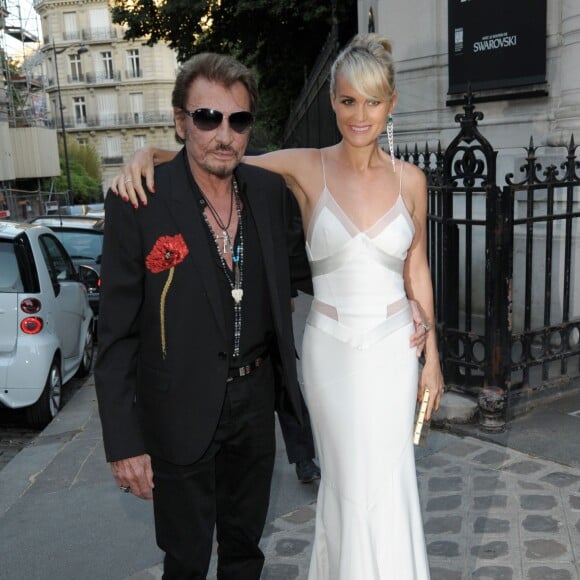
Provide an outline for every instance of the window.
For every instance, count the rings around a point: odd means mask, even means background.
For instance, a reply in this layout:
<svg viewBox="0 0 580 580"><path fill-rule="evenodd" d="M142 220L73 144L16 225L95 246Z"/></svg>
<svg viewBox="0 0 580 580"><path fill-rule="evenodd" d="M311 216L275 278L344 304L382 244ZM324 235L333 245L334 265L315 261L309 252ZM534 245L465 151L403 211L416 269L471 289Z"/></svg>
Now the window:
<svg viewBox="0 0 580 580"><path fill-rule="evenodd" d="M102 92L97 94L96 102L97 106L99 122L100 126L107 126L116 125L118 122L118 115L117 94L114 92Z"/></svg>
<svg viewBox="0 0 580 580"><path fill-rule="evenodd" d="M75 120L75 126L86 126L87 122L86 105L85 97L73 97L74 110Z"/></svg>
<svg viewBox="0 0 580 580"><path fill-rule="evenodd" d="M80 39L80 33L78 25L78 21L76 12L63 12L63 40L76 40Z"/></svg>
<svg viewBox="0 0 580 580"><path fill-rule="evenodd" d="M103 79L110 80L114 79L113 64L112 54L109 50L105 52L101 52L102 69L103 73Z"/></svg>
<svg viewBox="0 0 580 580"><path fill-rule="evenodd" d="M88 146L88 139L86 138L77 138L77 143L81 146Z"/></svg>
<svg viewBox="0 0 580 580"><path fill-rule="evenodd" d="M103 160L104 162L113 163L122 163L121 142L121 136L105 136L102 142Z"/></svg>
<svg viewBox="0 0 580 580"><path fill-rule="evenodd" d="M133 121L133 122L138 123L143 122L143 93L129 93L130 109Z"/></svg>
<svg viewBox="0 0 580 580"><path fill-rule="evenodd" d="M133 138L133 150L136 151L146 146L146 136L144 135L135 135Z"/></svg>
<svg viewBox="0 0 580 580"><path fill-rule="evenodd" d="M53 235L42 235L39 239L42 252L45 261L53 284L58 281L75 280L76 276L75 270L71 260L61 244Z"/></svg>
<svg viewBox="0 0 580 580"><path fill-rule="evenodd" d="M83 81L81 59L79 54L70 54L69 57L69 80L72 82L78 82Z"/></svg>
<svg viewBox="0 0 580 580"><path fill-rule="evenodd" d="M140 78L142 75L140 65L140 57L138 49L131 49L127 51L127 78Z"/></svg>
<svg viewBox="0 0 580 580"><path fill-rule="evenodd" d="M110 25L109 12L108 8L95 8L89 10L89 16L90 38L94 40L114 38L113 30Z"/></svg>

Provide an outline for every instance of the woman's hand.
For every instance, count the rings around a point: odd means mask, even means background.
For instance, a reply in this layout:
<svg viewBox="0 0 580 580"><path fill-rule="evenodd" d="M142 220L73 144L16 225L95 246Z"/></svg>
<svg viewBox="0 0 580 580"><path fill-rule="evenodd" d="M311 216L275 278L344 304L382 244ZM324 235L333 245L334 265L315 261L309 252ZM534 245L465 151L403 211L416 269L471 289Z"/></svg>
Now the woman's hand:
<svg viewBox="0 0 580 580"><path fill-rule="evenodd" d="M154 173L155 149L147 147L135 151L127 163L121 168L121 172L112 181L111 188L114 193L121 196L124 201L129 201L137 209L140 200L143 205L147 205L147 194L143 184L142 177L144 177L146 187L150 192L154 192Z"/></svg>
<svg viewBox="0 0 580 580"><path fill-rule="evenodd" d="M430 395L425 418L426 421L430 421L433 413L439 408L442 397L444 393L444 383L443 378L438 360L432 363L428 361L423 368L420 375L417 401L422 400L425 389L429 389Z"/></svg>
<svg viewBox="0 0 580 580"><path fill-rule="evenodd" d="M410 299L409 304L412 312L413 320L415 327L415 333L411 336L410 343L410 347L416 347L416 352L418 358L423 354L425 347L427 335L429 327L423 316L418 304L415 300Z"/></svg>

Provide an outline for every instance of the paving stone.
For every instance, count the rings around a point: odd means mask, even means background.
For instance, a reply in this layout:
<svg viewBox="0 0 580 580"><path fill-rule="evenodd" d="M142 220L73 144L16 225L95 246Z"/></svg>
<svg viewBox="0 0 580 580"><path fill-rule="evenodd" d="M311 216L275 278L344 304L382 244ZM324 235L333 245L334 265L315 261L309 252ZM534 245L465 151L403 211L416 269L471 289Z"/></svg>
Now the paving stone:
<svg viewBox="0 0 580 580"><path fill-rule="evenodd" d="M493 533L506 533L510 531L510 521L505 519L491 518L481 516L477 518L474 523L473 530L476 533L488 534Z"/></svg>
<svg viewBox="0 0 580 580"><path fill-rule="evenodd" d="M580 532L580 520L578 520L575 526L577 531Z"/></svg>
<svg viewBox="0 0 580 580"><path fill-rule="evenodd" d="M506 483L500 480L498 476L494 475L486 476L488 475L480 475L473 478L473 487L475 491L492 491L506 489Z"/></svg>
<svg viewBox="0 0 580 580"><path fill-rule="evenodd" d="M462 521L462 516L445 516L443 517L434 517L427 520L424 526L424 530L426 534L454 533L458 533L461 531Z"/></svg>
<svg viewBox="0 0 580 580"><path fill-rule="evenodd" d="M474 580L513 580L513 569L508 567L502 566L486 566L477 569L474 571L471 578Z"/></svg>
<svg viewBox="0 0 580 580"><path fill-rule="evenodd" d="M560 488L568 487L577 483L580 481L580 477L569 473L561 472L553 472L541 478L540 477L540 481L544 481L553 485Z"/></svg>
<svg viewBox="0 0 580 580"><path fill-rule="evenodd" d="M429 480L428 487L430 491L435 492L455 491L459 491L463 490L464 486L464 480L460 477L453 476L449 477L431 477Z"/></svg>
<svg viewBox="0 0 580 580"><path fill-rule="evenodd" d="M281 528L277 527L274 522L269 522L265 525L263 533L263 537L268 537L274 533L281 531Z"/></svg>
<svg viewBox="0 0 580 580"><path fill-rule="evenodd" d="M502 452L494 450L488 450L474 457L472 461L486 465L495 465L503 463L509 459L509 454L505 452Z"/></svg>
<svg viewBox="0 0 580 580"><path fill-rule="evenodd" d="M451 557L455 557L459 556L459 544L455 542L449 541L435 541L427 544L427 552L430 556Z"/></svg>
<svg viewBox="0 0 580 580"><path fill-rule="evenodd" d="M537 462L531 461L519 461L519 462L510 464L503 467L503 470L512 473L517 474L526 475L537 472L543 469L543 465Z"/></svg>
<svg viewBox="0 0 580 580"><path fill-rule="evenodd" d="M567 550L566 546L554 540L542 539L532 540L524 541L524 545L526 548L526 557L534 560L543 560L556 558L565 554L566 554Z"/></svg>
<svg viewBox="0 0 580 580"><path fill-rule="evenodd" d="M520 495L520 504L522 509L531 510L548 510L552 509L557 505L557 501L555 497L550 495L533 495Z"/></svg>
<svg viewBox="0 0 580 580"><path fill-rule="evenodd" d="M429 500L426 507L426 512L437 511L445 511L452 510L456 509L461 506L462 499L462 495L451 495L449 496L435 497Z"/></svg>
<svg viewBox="0 0 580 580"><path fill-rule="evenodd" d="M492 495L494 496L489 496L473 497L473 508L478 510L501 509L505 509L507 505L507 496L503 495Z"/></svg>
<svg viewBox="0 0 580 580"><path fill-rule="evenodd" d="M461 474L463 470L462 471L462 467L458 465L459 466L454 466L447 468L443 470L445 474Z"/></svg>
<svg viewBox="0 0 580 580"><path fill-rule="evenodd" d="M509 551L509 546L507 542L503 541L494 541L481 545L472 547L470 551L472 555L480 559L495 559L499 557L507 555Z"/></svg>
<svg viewBox="0 0 580 580"><path fill-rule="evenodd" d="M542 567L530 568L527 576L529 580L572 580L572 575L569 570L558 569L554 569L546 566L540 566Z"/></svg>
<svg viewBox="0 0 580 580"><path fill-rule="evenodd" d="M276 543L275 550L278 555L283 556L294 556L303 552L306 547L310 545L310 542L303 540L287 538L283 538Z"/></svg>
<svg viewBox="0 0 580 580"><path fill-rule="evenodd" d="M261 575L262 580L295 580L299 578L299 567L295 565L283 564L271 564L265 566Z"/></svg>
<svg viewBox="0 0 580 580"><path fill-rule="evenodd" d="M522 526L526 531L535 532L558 532L560 528L560 521L550 516L533 515L529 515L522 521Z"/></svg>
<svg viewBox="0 0 580 580"><path fill-rule="evenodd" d="M444 568L434 567L430 569L430 574L431 580L462 580L462 573L459 571L455 571Z"/></svg>
<svg viewBox="0 0 580 580"><path fill-rule="evenodd" d="M463 441L458 442L444 448L442 452L458 457L464 457L472 453L481 448L480 446L475 444Z"/></svg>
<svg viewBox="0 0 580 580"><path fill-rule="evenodd" d="M526 481L518 481L518 484L522 489L531 491L536 490L542 490L547 489L542 485L534 482Z"/></svg>
<svg viewBox="0 0 580 580"><path fill-rule="evenodd" d="M580 496L570 496L569 499L570 507L574 510L580 510Z"/></svg>
<svg viewBox="0 0 580 580"><path fill-rule="evenodd" d="M432 469L448 466L451 462L443 457L436 455L430 455L421 459L417 462L417 466L423 469L431 470Z"/></svg>
<svg viewBox="0 0 580 580"><path fill-rule="evenodd" d="M310 507L303 507L283 517L282 519L290 523L299 524L303 524L312 520L315 518L315 511Z"/></svg>

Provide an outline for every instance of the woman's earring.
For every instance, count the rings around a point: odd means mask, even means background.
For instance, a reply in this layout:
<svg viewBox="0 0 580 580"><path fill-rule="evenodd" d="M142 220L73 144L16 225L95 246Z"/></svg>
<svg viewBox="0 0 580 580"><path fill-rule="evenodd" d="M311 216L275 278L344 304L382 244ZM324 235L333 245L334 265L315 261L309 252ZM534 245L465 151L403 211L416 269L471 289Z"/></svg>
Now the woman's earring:
<svg viewBox="0 0 580 580"><path fill-rule="evenodd" d="M396 172L395 164L394 145L394 136L393 132L394 126L393 119L392 115L389 114L387 122L387 134L389 150L390 155L394 172Z"/></svg>

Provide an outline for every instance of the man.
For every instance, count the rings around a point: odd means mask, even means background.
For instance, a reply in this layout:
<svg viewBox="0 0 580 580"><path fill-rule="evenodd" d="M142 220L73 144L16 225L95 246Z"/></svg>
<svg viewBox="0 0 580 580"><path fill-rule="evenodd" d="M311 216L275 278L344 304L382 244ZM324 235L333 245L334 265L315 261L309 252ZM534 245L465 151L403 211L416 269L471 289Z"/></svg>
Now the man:
<svg viewBox="0 0 580 580"><path fill-rule="evenodd" d="M144 499L153 497L157 543L165 551L164 579L205 579L211 555L213 529L217 525L218 577L222 580L258 580L264 559L258 545L266 517L274 458L274 411L276 394L279 407L300 418L300 397L296 375L290 306L291 290L286 230L288 223L284 183L278 175L239 163L245 151L257 101L257 86L249 70L230 57L202 53L187 61L179 71L172 97L177 137L185 145L180 155L155 170L156 193L145 208L136 211L113 195L107 196L105 242L103 247L99 353L95 376L107 458L119 487Z"/></svg>

